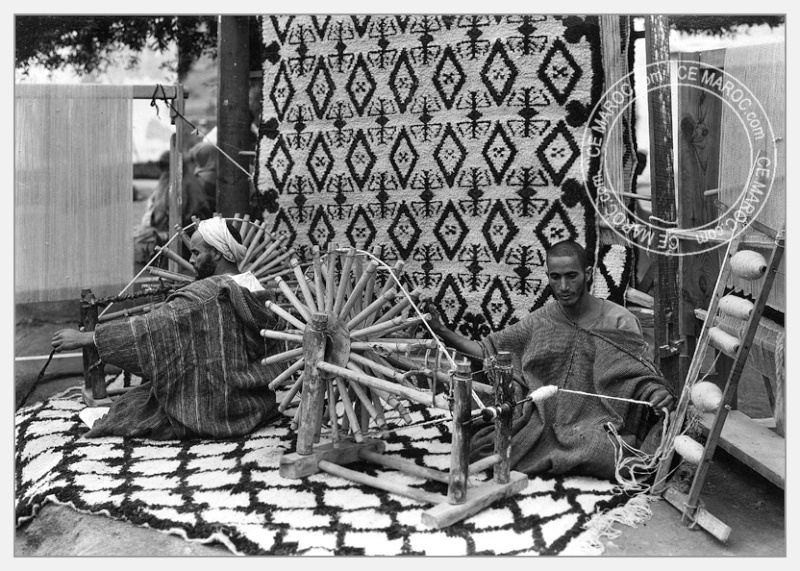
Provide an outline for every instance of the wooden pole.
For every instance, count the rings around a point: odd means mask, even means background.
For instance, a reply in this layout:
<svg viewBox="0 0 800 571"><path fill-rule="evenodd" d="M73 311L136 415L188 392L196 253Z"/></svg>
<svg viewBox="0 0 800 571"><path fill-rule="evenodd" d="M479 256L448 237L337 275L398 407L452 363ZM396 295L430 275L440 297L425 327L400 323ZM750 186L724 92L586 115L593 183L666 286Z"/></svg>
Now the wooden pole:
<svg viewBox="0 0 800 571"><path fill-rule="evenodd" d="M512 412L508 414L498 414L495 420L495 455L499 456L499 461L494 470L493 480L499 484L505 484L509 482L510 476L510 458L511 442ZM500 371L495 386L495 404L510 403L514 401L512 385L512 361L511 352L501 351L497 355L497 360Z"/></svg>
<svg viewBox="0 0 800 571"><path fill-rule="evenodd" d="M104 370L100 360L96 345L92 344L83 348L84 388L84 394L96 400L107 398ZM95 297L90 288L85 288L81 290L80 324L85 332L93 332L98 321L98 306L94 303Z"/></svg>
<svg viewBox="0 0 800 571"><path fill-rule="evenodd" d="M673 167L670 77L669 28L668 18L660 15L650 15L645 18L646 59L648 66L648 89L647 93L651 157L650 164L652 187L652 212L654 217L661 221L662 233L669 226L677 222ZM655 301L654 326L655 361L666 379L678 386L680 382L679 358L680 346L679 315L680 305L678 281L678 258L676 250L654 254L656 266L654 297Z"/></svg>
<svg viewBox="0 0 800 571"><path fill-rule="evenodd" d="M452 439L448 493L448 504L462 504L466 502L467 496L467 485L469 473L468 457L469 453L469 428L463 424L470 418L470 404L472 391L471 382L471 372L469 362L465 359L456 365L453 387L454 400L452 416Z"/></svg>
<svg viewBox="0 0 800 571"><path fill-rule="evenodd" d="M677 210L680 228L698 228L710 223L718 216L714 197L705 195L705 191L719 188L719 178L722 111L722 98L711 96L697 84L685 82L677 87L677 119L680 123L677 158ZM681 356L681 377L685 379L695 350L701 324L694 315L694 308L708 308L713 292L712 285L720 271L719 252L715 250L701 252L702 246L692 240L682 240L680 244L681 256L679 260L679 282L681 293L681 308L679 323L681 336L686 340ZM723 49L699 54L680 54L680 63L689 67L707 64L722 68L724 63ZM724 388L725 379L721 378L716 384Z"/></svg>
<svg viewBox="0 0 800 571"><path fill-rule="evenodd" d="M219 98L217 108L217 144L231 159L221 156L218 167L217 192L216 202L218 211L224 216L229 216L236 212L247 213L251 212L249 180L247 174L249 165L247 157L241 156L237 151L246 149L249 144L250 135L249 88L249 16L220 16L218 26L218 80Z"/></svg>
<svg viewBox="0 0 800 571"><path fill-rule="evenodd" d="M318 368L318 364L324 357L326 341L327 315L323 313L315 313L309 325L304 334L304 359L305 363L301 401L302 412L300 414L297 438L296 452L301 455L308 455L312 453L314 436L316 432L316 422L320 421L317 415L319 407L318 402L322 397L322 381Z"/></svg>
<svg viewBox="0 0 800 571"><path fill-rule="evenodd" d="M427 503L439 504L445 500L444 496L424 491L420 489L398 484L390 480L382 479L364 474L325 460L320 460L318 465L321 470L354 482L367 485L422 502Z"/></svg>

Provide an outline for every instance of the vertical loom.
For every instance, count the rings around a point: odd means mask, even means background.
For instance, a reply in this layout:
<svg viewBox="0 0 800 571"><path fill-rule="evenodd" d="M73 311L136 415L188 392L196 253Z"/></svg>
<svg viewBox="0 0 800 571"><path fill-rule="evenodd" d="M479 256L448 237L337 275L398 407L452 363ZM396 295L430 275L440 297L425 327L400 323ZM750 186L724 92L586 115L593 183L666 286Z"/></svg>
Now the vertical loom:
<svg viewBox="0 0 800 571"><path fill-rule="evenodd" d="M15 88L15 138L17 142L15 158L15 260L15 303L71 300L76 291L90 283L96 294L107 295L118 290L130 279L133 266L132 203L133 173L131 140L133 99L174 99L174 110L183 111L183 86L50 85L18 84ZM181 130L172 139L172 188L181 188ZM179 220L181 193L171 192L170 218ZM103 236L102 244L98 246L98 236Z"/></svg>
<svg viewBox="0 0 800 571"><path fill-rule="evenodd" d="M58 301L72 299L86 283L102 294L117 290L130 278L133 264L132 227L132 163L131 134L133 86L17 84L15 88L15 189L14 193L15 239L15 303Z"/></svg>

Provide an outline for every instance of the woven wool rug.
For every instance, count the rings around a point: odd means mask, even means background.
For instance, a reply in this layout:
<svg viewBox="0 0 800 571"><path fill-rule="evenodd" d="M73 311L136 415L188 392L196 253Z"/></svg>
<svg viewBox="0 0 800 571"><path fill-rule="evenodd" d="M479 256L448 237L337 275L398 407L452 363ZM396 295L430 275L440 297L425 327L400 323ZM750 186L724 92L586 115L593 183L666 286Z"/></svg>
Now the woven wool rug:
<svg viewBox="0 0 800 571"><path fill-rule="evenodd" d="M513 15L373 16L282 15L262 17L263 65L262 119L256 163L257 207L273 224L272 231L288 234L300 257L307 259L312 244L325 249L329 242L366 249L382 245L384 261L403 260L410 283L435 301L445 325L475 339L513 323L551 298L544 266L546 249L554 243L571 237L584 245L596 265L594 294L622 304L634 257L623 246L597 246L594 208L584 189L580 143L591 109L601 99L604 83L598 17ZM589 177L600 167L592 164Z"/></svg>
<svg viewBox="0 0 800 571"><path fill-rule="evenodd" d="M221 441L158 441L112 437L86 439L81 436L89 429L77 418L84 405L77 397L64 394L19 410L16 416L16 456L15 475L17 527L26 523L47 502L66 505L85 513L99 514L204 543L219 541L237 555L417 555L440 556L485 555L575 555L598 554L603 550L599 529L608 529L609 515L625 510L625 497L616 495L613 483L586 477L532 477L526 490L511 498L499 500L475 516L438 531L421 524L421 513L432 506L322 473L299 480L283 479L278 472L280 455L295 448L288 419L243 438ZM445 470L449 468L450 437L446 422L397 432L386 440L386 453L414 460L420 465ZM446 486L366 463L349 465L369 474L446 495ZM429 410L419 407L411 413L415 422L432 420Z"/></svg>

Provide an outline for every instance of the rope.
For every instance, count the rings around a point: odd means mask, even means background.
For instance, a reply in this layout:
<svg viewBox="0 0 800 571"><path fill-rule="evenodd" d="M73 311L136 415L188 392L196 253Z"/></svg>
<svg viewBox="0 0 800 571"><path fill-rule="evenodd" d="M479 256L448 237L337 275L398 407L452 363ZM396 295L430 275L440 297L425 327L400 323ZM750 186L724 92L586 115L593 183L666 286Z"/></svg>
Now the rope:
<svg viewBox="0 0 800 571"><path fill-rule="evenodd" d="M119 293L120 296L132 286L136 281L158 258L161 254L179 235L179 233L175 233L166 243L141 270ZM100 317L103 315L112 307L114 302L112 300L97 317ZM187 229L194 223L187 225L186 229Z"/></svg>
<svg viewBox="0 0 800 571"><path fill-rule="evenodd" d="M216 149L247 176L250 181L254 180L253 174L239 164L236 160L231 157L212 141L207 138L207 134L200 132L199 128L190 121L179 112L166 96L163 88L161 85L157 85L150 104L158 109L156 102L157 93L160 87L162 94L162 99L167 106L171 109L174 114L192 128L192 134L199 135Z"/></svg>
<svg viewBox="0 0 800 571"><path fill-rule="evenodd" d="M599 394L567 389L559 388L558 389L559 392L563 392L570 393L599 398L611 399L621 401L630 402L630 403L646 405L651 407L653 406L650 402L638 400Z"/></svg>
<svg viewBox="0 0 800 571"><path fill-rule="evenodd" d="M33 392L43 377L46 370L54 356L57 349L53 348L46 362L40 371L37 378L26 393L16 408L17 411L23 406L29 397Z"/></svg>
<svg viewBox="0 0 800 571"><path fill-rule="evenodd" d="M389 272L389 274L395 282L400 290L409 302L414 311L420 319L420 321L427 329L439 347L440 355L444 354L450 363L451 367L449 374L452 376L455 371L457 366L455 360L448 352L446 347L438 337L424 318L423 314L406 289L394 273L391 267L381 260L369 252L357 249L356 251L364 254L374 261L381 267ZM482 410L485 406L474 390L472 391L472 396ZM347 250L338 250L340 252Z"/></svg>

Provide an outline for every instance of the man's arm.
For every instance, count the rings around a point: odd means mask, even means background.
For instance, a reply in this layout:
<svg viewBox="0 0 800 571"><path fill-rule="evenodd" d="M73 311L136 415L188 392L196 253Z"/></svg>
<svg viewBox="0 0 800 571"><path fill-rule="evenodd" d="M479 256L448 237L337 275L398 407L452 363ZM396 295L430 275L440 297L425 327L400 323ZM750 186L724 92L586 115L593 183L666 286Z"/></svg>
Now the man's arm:
<svg viewBox="0 0 800 571"><path fill-rule="evenodd" d="M427 302L424 310L432 316L428 324L436 335L440 337L446 346L456 349L461 353L470 357L484 359L484 354L482 345L450 330L443 325L432 302Z"/></svg>
<svg viewBox="0 0 800 571"><path fill-rule="evenodd" d="M63 329L56 332L51 342L57 353L58 352L69 350L81 349L94 344L94 332L83 332L72 329Z"/></svg>

